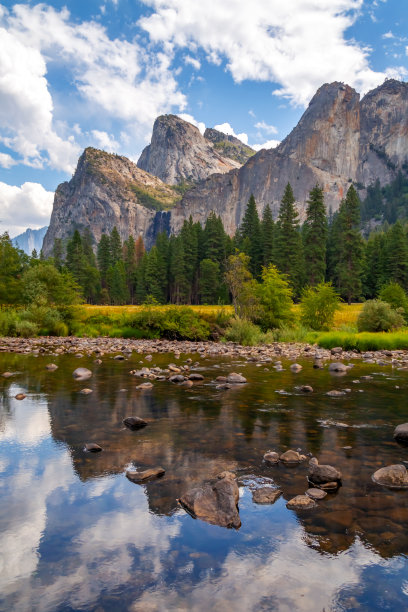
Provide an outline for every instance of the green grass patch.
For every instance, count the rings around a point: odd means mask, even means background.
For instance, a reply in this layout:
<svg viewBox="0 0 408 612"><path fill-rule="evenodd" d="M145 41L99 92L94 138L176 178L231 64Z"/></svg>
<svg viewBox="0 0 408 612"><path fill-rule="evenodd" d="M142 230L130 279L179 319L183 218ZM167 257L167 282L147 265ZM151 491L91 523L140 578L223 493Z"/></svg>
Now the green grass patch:
<svg viewBox="0 0 408 612"><path fill-rule="evenodd" d="M371 351L376 350L408 350L408 329L393 332L364 332L358 333L336 332L316 332L308 334L306 338L309 343L315 343L324 348L330 349L336 346L340 346L345 350Z"/></svg>

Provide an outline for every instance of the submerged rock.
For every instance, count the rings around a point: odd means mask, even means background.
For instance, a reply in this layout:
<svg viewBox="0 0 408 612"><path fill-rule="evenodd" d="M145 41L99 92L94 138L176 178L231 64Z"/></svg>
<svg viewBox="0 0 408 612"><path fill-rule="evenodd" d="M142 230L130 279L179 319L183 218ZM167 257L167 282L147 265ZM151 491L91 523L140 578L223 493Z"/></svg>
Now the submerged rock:
<svg viewBox="0 0 408 612"><path fill-rule="evenodd" d="M299 495L288 501L286 505L288 509L293 509L298 510L314 508L317 505L313 499L307 495Z"/></svg>
<svg viewBox="0 0 408 612"><path fill-rule="evenodd" d="M309 385L303 385L299 387L299 390L304 393L311 393L313 392L313 388Z"/></svg>
<svg viewBox="0 0 408 612"><path fill-rule="evenodd" d="M241 375L236 373L230 373L227 377L227 382L231 384L242 384L247 382L247 379Z"/></svg>
<svg viewBox="0 0 408 612"><path fill-rule="evenodd" d="M381 468L375 472L372 476L373 481L379 484L390 488L403 489L408 488L408 474L407 470L405 466L401 464L395 464Z"/></svg>
<svg viewBox="0 0 408 612"><path fill-rule="evenodd" d="M175 374L169 377L169 381L173 383L180 383L184 382L185 378L182 374Z"/></svg>
<svg viewBox="0 0 408 612"><path fill-rule="evenodd" d="M309 488L306 492L305 494L314 500L319 500L323 499L327 496L327 492L321 489L315 488Z"/></svg>
<svg viewBox="0 0 408 612"><path fill-rule="evenodd" d="M289 450L280 455L280 460L284 462L285 463L299 463L305 460L307 458L303 455L300 455L297 451L291 450Z"/></svg>
<svg viewBox="0 0 408 612"><path fill-rule="evenodd" d="M346 365L341 362L334 362L329 365L329 371L332 372L342 373L343 372L347 372L348 368Z"/></svg>
<svg viewBox="0 0 408 612"><path fill-rule="evenodd" d="M27 396L23 393L18 393L15 397L15 399L20 400L24 400L26 397Z"/></svg>
<svg viewBox="0 0 408 612"><path fill-rule="evenodd" d="M204 380L204 376L202 374L195 372L194 372L190 374L188 378L192 381L200 381Z"/></svg>
<svg viewBox="0 0 408 612"><path fill-rule="evenodd" d="M128 428L132 430L135 430L143 428L149 424L145 420L139 417L133 416L129 417L127 417L123 420L123 424Z"/></svg>
<svg viewBox="0 0 408 612"><path fill-rule="evenodd" d="M88 388L85 388L81 390L80 393L86 395L90 394L94 391L93 390Z"/></svg>
<svg viewBox="0 0 408 612"><path fill-rule="evenodd" d="M330 397L340 397L345 395L346 394L345 391L336 390L332 390L326 393L326 395Z"/></svg>
<svg viewBox="0 0 408 612"><path fill-rule="evenodd" d="M282 493L282 491L278 489L274 489L270 487L262 487L255 490L252 494L252 498L255 503L262 504L272 504L279 498Z"/></svg>
<svg viewBox="0 0 408 612"><path fill-rule="evenodd" d="M126 473L126 477L130 480L135 483L143 483L154 478L159 478L165 474L165 470L160 467L156 467L158 468L153 468L142 471L141 472L128 470Z"/></svg>
<svg viewBox="0 0 408 612"><path fill-rule="evenodd" d="M269 451L268 452L264 454L263 459L267 462L273 464L275 464L279 462L279 455L277 452Z"/></svg>
<svg viewBox="0 0 408 612"><path fill-rule="evenodd" d="M301 365L296 363L292 364L291 363L290 369L293 373L297 373L299 372L303 369Z"/></svg>
<svg viewBox="0 0 408 612"><path fill-rule="evenodd" d="M85 451L95 453L100 452L103 450L102 447L95 443L86 443L85 446Z"/></svg>
<svg viewBox="0 0 408 612"><path fill-rule="evenodd" d="M404 423L397 426L394 432L394 439L405 444L408 444L408 423Z"/></svg>
<svg viewBox="0 0 408 612"><path fill-rule="evenodd" d="M223 472L218 476L218 480L214 483L210 484L205 484L199 487L194 488L189 491L178 500L180 504L194 517L209 523L225 527L232 527L238 529L241 525L238 509L239 493L235 475L229 472Z"/></svg>
<svg viewBox="0 0 408 612"><path fill-rule="evenodd" d="M152 388L153 386L154 385L150 382L144 382L137 386L136 385L136 389L141 390L148 390Z"/></svg>
<svg viewBox="0 0 408 612"><path fill-rule="evenodd" d="M4 378L9 378L13 376L14 374L10 372L7 371L2 374L3 379Z"/></svg>
<svg viewBox="0 0 408 612"><path fill-rule="evenodd" d="M75 379L81 381L86 380L92 377L92 373L89 369L80 367L75 370L74 370L73 374L72 374Z"/></svg>
<svg viewBox="0 0 408 612"><path fill-rule="evenodd" d="M58 366L55 364L53 363L49 363L51 364L48 364L44 367L49 371L54 371L58 369Z"/></svg>

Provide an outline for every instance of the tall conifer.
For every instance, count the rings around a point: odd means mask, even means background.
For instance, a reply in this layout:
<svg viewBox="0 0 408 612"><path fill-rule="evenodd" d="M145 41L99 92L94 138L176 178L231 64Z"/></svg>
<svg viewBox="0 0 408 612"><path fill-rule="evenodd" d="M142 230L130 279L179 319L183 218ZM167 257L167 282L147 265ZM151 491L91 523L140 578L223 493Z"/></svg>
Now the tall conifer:
<svg viewBox="0 0 408 612"><path fill-rule="evenodd" d="M304 246L305 276L306 283L313 286L323 282L325 278L326 266L326 260L327 220L324 202L323 189L317 185L310 191L305 223L303 228Z"/></svg>

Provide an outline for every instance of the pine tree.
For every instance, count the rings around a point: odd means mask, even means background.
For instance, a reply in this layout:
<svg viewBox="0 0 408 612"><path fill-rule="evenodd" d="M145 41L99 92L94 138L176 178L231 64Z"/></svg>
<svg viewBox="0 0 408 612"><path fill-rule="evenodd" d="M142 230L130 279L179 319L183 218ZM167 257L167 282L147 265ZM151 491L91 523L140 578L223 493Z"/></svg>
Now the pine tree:
<svg viewBox="0 0 408 612"><path fill-rule="evenodd" d="M196 278L198 270L198 239L191 215L188 220L184 221L180 234L180 238L182 241L184 252L184 274L189 287L187 301L191 304L193 289L196 283Z"/></svg>
<svg viewBox="0 0 408 612"><path fill-rule="evenodd" d="M146 251L143 239L141 235L139 235L136 241L135 246L136 262L138 265L141 261Z"/></svg>
<svg viewBox="0 0 408 612"><path fill-rule="evenodd" d="M123 261L117 261L114 265L109 267L107 275L109 293L111 301L114 305L122 305L128 303L128 293L127 289L125 267Z"/></svg>
<svg viewBox="0 0 408 612"><path fill-rule="evenodd" d="M274 254L274 244L275 226L270 206L271 205L267 204L264 210L261 225L262 247L263 265L266 266L273 262Z"/></svg>
<svg viewBox="0 0 408 612"><path fill-rule="evenodd" d="M225 252L226 236L221 218L211 211L205 223L203 234L203 247L202 251L203 259L209 259L218 263L222 272L225 268L225 266L226 250Z"/></svg>
<svg viewBox="0 0 408 612"><path fill-rule="evenodd" d="M137 304L141 304L145 301L147 294L145 280L145 272L147 260L147 254L145 253L141 258L138 264L136 269L135 282L135 300Z"/></svg>
<svg viewBox="0 0 408 612"><path fill-rule="evenodd" d="M158 253L159 276L162 280L162 287L164 296L164 300L167 304L169 297L169 239L166 231L159 233L156 239L156 245Z"/></svg>
<svg viewBox="0 0 408 612"><path fill-rule="evenodd" d="M337 275L338 279L338 284L341 294L347 301L349 305L353 299L357 299L361 296L362 286L361 280L363 269L363 240L360 231L360 202L356 190L352 184L348 190L345 200L343 200L340 206L338 218L339 226L339 241L337 245L338 253Z"/></svg>
<svg viewBox="0 0 408 612"><path fill-rule="evenodd" d="M296 296L300 296L303 280L303 258L302 243L299 228L298 215L294 205L295 200L291 186L288 182L281 203L276 231L276 249L275 254L278 270L287 275Z"/></svg>
<svg viewBox="0 0 408 612"><path fill-rule="evenodd" d="M71 239L67 241L66 258L66 267L72 274L76 282L82 287L84 280L84 267L85 261L81 235L76 229Z"/></svg>
<svg viewBox="0 0 408 612"><path fill-rule="evenodd" d="M200 264L200 278L199 283L200 303L207 304L216 304L218 300L219 287L220 283L220 268L218 263L208 259L203 259Z"/></svg>
<svg viewBox="0 0 408 612"><path fill-rule="evenodd" d="M262 253L262 243L261 226L254 196L251 193L239 231L242 243L241 244L241 250L247 254L250 258L249 270L255 276L260 276L261 270L261 266L263 262Z"/></svg>
<svg viewBox="0 0 408 612"><path fill-rule="evenodd" d="M122 244L120 236L116 226L112 230L110 237L110 251L111 263L113 266L118 262L123 260L122 248Z"/></svg>
<svg viewBox="0 0 408 612"><path fill-rule="evenodd" d="M387 234L386 239L387 263L388 282L392 282L397 283L406 290L408 289L408 247L407 238L402 225L398 220Z"/></svg>
<svg viewBox="0 0 408 612"><path fill-rule="evenodd" d="M165 291L167 280L167 275L163 276L163 272L157 247L153 246L149 253L147 254L147 258L145 270L145 282L148 295L153 297L158 303L164 303L166 298Z"/></svg>
<svg viewBox="0 0 408 612"><path fill-rule="evenodd" d="M170 238L170 294L171 302L177 304L185 303L187 298L188 290L188 282L185 275L185 269L184 260L185 258L183 244L179 236Z"/></svg>
<svg viewBox="0 0 408 612"><path fill-rule="evenodd" d="M366 244L365 253L365 257L363 269L363 294L368 299L375 299L378 295L381 288L386 282L385 258L384 247L385 243L384 234L376 232L370 236Z"/></svg>
<svg viewBox="0 0 408 612"><path fill-rule="evenodd" d="M137 266L136 257L135 243L134 239L131 234L128 239L124 242L123 249L123 260L125 268L126 282L128 290L130 301L133 305L134 302L136 281L136 270Z"/></svg>
<svg viewBox="0 0 408 612"><path fill-rule="evenodd" d="M108 270L111 265L111 261L110 240L106 234L102 234L100 241L98 245L97 254L98 267L100 272L101 278L102 287L105 288L107 287L107 274Z"/></svg>
<svg viewBox="0 0 408 612"><path fill-rule="evenodd" d="M324 281L326 270L326 244L328 231L327 226L327 220L324 202L323 189L317 185L310 191L305 223L303 228L304 244L305 278L306 282L311 286L315 286Z"/></svg>
<svg viewBox="0 0 408 612"><path fill-rule="evenodd" d="M53 253L54 265L58 271L61 271L63 266L63 248L62 241L60 238L56 238L55 240L54 238Z"/></svg>

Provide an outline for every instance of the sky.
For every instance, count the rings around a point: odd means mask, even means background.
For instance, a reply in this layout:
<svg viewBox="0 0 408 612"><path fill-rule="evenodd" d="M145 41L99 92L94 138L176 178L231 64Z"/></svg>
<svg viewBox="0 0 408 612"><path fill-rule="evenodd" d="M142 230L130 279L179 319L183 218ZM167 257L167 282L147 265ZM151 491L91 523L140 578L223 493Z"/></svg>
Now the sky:
<svg viewBox="0 0 408 612"><path fill-rule="evenodd" d="M223 0L83 0L15 3L0 0L0 232L8 231L12 237L29 227L38 228L48 224L55 190L58 184L71 178L84 147L91 146L124 155L135 161L150 139L154 118L165 113L177 114L201 128L214 127L237 136L256 149L276 146L297 123L315 92L324 82L341 81L351 85L362 95L388 78L408 80L408 0Z"/></svg>

